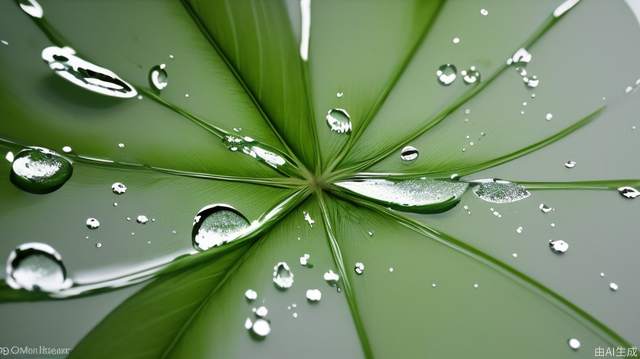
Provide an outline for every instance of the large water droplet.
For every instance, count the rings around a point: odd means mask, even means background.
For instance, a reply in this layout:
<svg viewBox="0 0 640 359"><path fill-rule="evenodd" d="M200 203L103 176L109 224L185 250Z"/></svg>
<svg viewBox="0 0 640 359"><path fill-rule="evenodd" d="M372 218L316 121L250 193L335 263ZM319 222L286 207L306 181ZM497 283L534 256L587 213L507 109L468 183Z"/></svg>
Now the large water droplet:
<svg viewBox="0 0 640 359"><path fill-rule="evenodd" d="M266 320L264 319L257 319L253 324L252 329L253 333L254 333L260 337L266 337L271 331L270 323Z"/></svg>
<svg viewBox="0 0 640 359"><path fill-rule="evenodd" d="M212 204L201 209L197 214L194 219L192 234L194 247L199 250L206 250L232 241L244 234L249 227L249 221L239 212L234 208L230 206L222 204Z"/></svg>
<svg viewBox="0 0 640 359"><path fill-rule="evenodd" d="M306 297L308 301L313 302L318 302L321 300L322 294L320 290L318 289L308 289L306 292Z"/></svg>
<svg viewBox="0 0 640 359"><path fill-rule="evenodd" d="M569 247L568 243L562 240L550 240L549 242L549 246L552 251L553 252L557 254L563 254L567 251Z"/></svg>
<svg viewBox="0 0 640 359"><path fill-rule="evenodd" d="M476 183L480 183L474 188L474 194L481 199L487 202L496 203L512 203L529 197L531 194L524 186L504 180L494 179L488 179L484 180L473 181Z"/></svg>
<svg viewBox="0 0 640 359"><path fill-rule="evenodd" d="M462 195L468 187L468 184L463 182L427 179L423 177L419 179L410 179L393 181L384 179L368 179L338 182L335 184L349 191L355 193L392 208L404 211L411 211L423 213L436 213L445 211L455 206L459 201Z"/></svg>
<svg viewBox="0 0 640 359"><path fill-rule="evenodd" d="M419 156L419 150L412 146L407 146L402 149L400 156L403 161L412 161L416 160Z"/></svg>
<svg viewBox="0 0 640 359"><path fill-rule="evenodd" d="M342 134L351 132L352 126L350 116L346 110L339 108L335 108L328 111L326 117L327 123L332 131Z"/></svg>
<svg viewBox="0 0 640 359"><path fill-rule="evenodd" d="M233 135L227 135L223 137L223 142L228 149L233 152L241 152L286 174L291 174L295 167L283 156L274 149L266 145L256 142L252 137L246 136L241 137Z"/></svg>
<svg viewBox="0 0 640 359"><path fill-rule="evenodd" d="M42 6L35 0L18 0L19 5L22 10L27 14L32 17L37 18L42 18L44 12Z"/></svg>
<svg viewBox="0 0 640 359"><path fill-rule="evenodd" d="M73 168L70 162L55 152L41 147L31 147L18 153L13 160L12 165L11 180L15 185L24 190L33 193L41 194L53 192L62 186L72 176Z"/></svg>
<svg viewBox="0 0 640 359"><path fill-rule="evenodd" d="M15 289L23 289L31 291L37 291L52 292L57 291L71 287L72 281L66 277L66 270L63 264L61 255L53 248L47 244L34 242L32 243L26 243L19 246L11 252L8 258L6 268L6 281L9 286Z"/></svg>
<svg viewBox="0 0 640 359"><path fill-rule="evenodd" d="M481 77L480 73L476 68L475 66L471 66L468 70L464 70L460 72L463 77L463 81L467 84L473 84L479 82Z"/></svg>
<svg viewBox="0 0 640 359"><path fill-rule="evenodd" d="M437 69L436 74L437 78L440 83L445 86L448 86L454 82L457 76L457 68L452 64L443 64Z"/></svg>
<svg viewBox="0 0 640 359"><path fill-rule="evenodd" d="M159 64L161 65L156 65L150 70L149 77L149 82L153 88L159 91L163 90L168 84L168 75L166 71L166 64Z"/></svg>
<svg viewBox="0 0 640 359"><path fill-rule="evenodd" d="M625 198L629 199L633 199L639 196L640 196L640 191L633 187L627 186L622 186L624 187L620 187L617 189L619 194Z"/></svg>
<svg viewBox="0 0 640 359"><path fill-rule="evenodd" d="M294 281L294 275L286 262L279 262L274 266L273 277L273 281L276 286L281 289L288 289L293 285Z"/></svg>
<svg viewBox="0 0 640 359"><path fill-rule="evenodd" d="M532 55L524 48L520 48L514 53L510 59L508 59L507 64L511 65L512 64L526 64L530 62L532 58Z"/></svg>
<svg viewBox="0 0 640 359"><path fill-rule="evenodd" d="M135 88L123 80L115 73L107 69L98 66L82 59L76 56L75 50L69 47L60 47L52 46L44 49L41 54L42 58L57 75L78 86L93 92L113 97L124 98L132 98L138 95Z"/></svg>

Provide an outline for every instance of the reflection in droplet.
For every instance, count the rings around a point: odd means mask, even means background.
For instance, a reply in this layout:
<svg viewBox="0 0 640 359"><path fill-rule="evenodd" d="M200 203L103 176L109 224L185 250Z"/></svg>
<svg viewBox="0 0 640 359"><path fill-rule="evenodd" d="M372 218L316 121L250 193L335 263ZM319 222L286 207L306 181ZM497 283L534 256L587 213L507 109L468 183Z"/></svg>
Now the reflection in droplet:
<svg viewBox="0 0 640 359"><path fill-rule="evenodd" d="M39 147L33 147L20 151L14 158L13 154L7 156L8 161L12 156L12 169L10 179L16 186L24 190L32 193L43 194L52 192L60 188L71 177L73 170L71 163L57 153L48 149Z"/></svg>
<svg viewBox="0 0 640 359"><path fill-rule="evenodd" d="M88 218L85 223L86 223L87 228L92 229L98 229L100 226L100 221L95 218Z"/></svg>
<svg viewBox="0 0 640 359"><path fill-rule="evenodd" d="M575 338L572 338L568 340L568 344L570 348L574 350L578 350L581 346L581 344L579 340Z"/></svg>
<svg viewBox="0 0 640 359"><path fill-rule="evenodd" d="M620 187L617 189L619 194L625 198L629 199L633 199L639 196L640 196L640 191L633 187L627 186L622 186L624 187Z"/></svg>
<svg viewBox="0 0 640 359"><path fill-rule="evenodd" d="M308 301L313 302L318 302L321 300L322 294L320 290L318 289L308 289L306 292L306 297Z"/></svg>
<svg viewBox="0 0 640 359"><path fill-rule="evenodd" d="M37 18L42 18L44 12L42 6L35 0L18 0L19 5L22 10L27 14L32 17Z"/></svg>
<svg viewBox="0 0 640 359"><path fill-rule="evenodd" d="M340 134L351 133L352 127L349 113L344 109L339 108L335 108L328 111L326 117L326 121L332 131Z"/></svg>
<svg viewBox="0 0 640 359"><path fill-rule="evenodd" d="M504 180L494 179L488 179L484 180L473 181L478 183L473 192L479 198L487 202L496 203L512 203L529 197L531 194L524 186Z"/></svg>
<svg viewBox="0 0 640 359"><path fill-rule="evenodd" d="M555 209L543 203L541 203L538 208L540 209L540 211L544 213L548 213L554 210Z"/></svg>
<svg viewBox="0 0 640 359"><path fill-rule="evenodd" d="M250 301L252 301L256 300L258 295L256 291L252 289L247 289L244 294L246 299Z"/></svg>
<svg viewBox="0 0 640 359"><path fill-rule="evenodd" d="M457 68L452 64L442 64L436 72L437 79L442 85L447 86L454 82L457 76Z"/></svg>
<svg viewBox="0 0 640 359"><path fill-rule="evenodd" d="M339 280L340 276L336 273L331 270L328 270L330 271L324 273L323 277L325 281L332 285L337 283Z"/></svg>
<svg viewBox="0 0 640 359"><path fill-rule="evenodd" d="M75 50L69 47L60 47L52 46L44 49L41 54L42 58L56 74L68 81L78 86L93 92L113 97L124 98L132 98L138 95L135 88L123 80L116 74L108 69L97 66L76 56Z"/></svg>
<svg viewBox="0 0 640 359"><path fill-rule="evenodd" d="M419 157L419 150L412 146L405 146L401 151L401 152L400 156L403 161L413 161Z"/></svg>
<svg viewBox="0 0 640 359"><path fill-rule="evenodd" d="M116 182L112 184L112 192L119 195L125 193L127 189L126 185L120 182Z"/></svg>
<svg viewBox="0 0 640 359"><path fill-rule="evenodd" d="M363 263L361 262L356 262L354 268L355 273L359 275L361 275L364 273L365 267Z"/></svg>
<svg viewBox="0 0 640 359"><path fill-rule="evenodd" d="M249 221L238 211L234 208L230 206L222 204L212 204L201 209L194 218L192 233L194 247L199 250L206 250L232 241L244 234L249 227Z"/></svg>
<svg viewBox="0 0 640 359"><path fill-rule="evenodd" d="M281 289L288 289L293 285L294 281L294 275L286 262L279 262L274 266L273 275L273 281L276 286Z"/></svg>
<svg viewBox="0 0 640 359"><path fill-rule="evenodd" d="M507 64L511 65L512 64L526 64L530 62L532 58L532 55L524 48L519 48L512 56L512 57L507 60Z"/></svg>
<svg viewBox="0 0 640 359"><path fill-rule="evenodd" d="M445 211L456 205L469 185L463 182L443 180L434 180L423 177L418 179L409 179L393 181L384 179L368 179L338 182L335 185L389 207L400 210L424 213L433 213Z"/></svg>
<svg viewBox="0 0 640 359"><path fill-rule="evenodd" d="M550 240L549 242L549 246L552 251L553 252L557 254L563 254L567 251L569 247L568 243L562 240Z"/></svg>
<svg viewBox="0 0 640 359"><path fill-rule="evenodd" d="M149 73L149 82L153 88L159 91L163 90L168 84L168 75L166 71L166 66L167 65L163 64L153 66Z"/></svg>
<svg viewBox="0 0 640 359"><path fill-rule="evenodd" d="M577 163L575 162L577 161L569 160L564 163L564 165L565 167L570 169L575 167Z"/></svg>
<svg viewBox="0 0 640 359"><path fill-rule="evenodd" d="M26 243L19 246L11 252L7 260L6 269L6 282L11 288L18 289L24 289L30 291L36 291L53 292L71 287L72 281L68 279L61 255L53 248L47 244L34 242L32 243Z"/></svg>
<svg viewBox="0 0 640 359"><path fill-rule="evenodd" d="M467 84L473 84L479 82L481 77L480 73L476 68L475 66L471 66L468 70L465 70L461 71L461 76L463 76L463 81Z"/></svg>

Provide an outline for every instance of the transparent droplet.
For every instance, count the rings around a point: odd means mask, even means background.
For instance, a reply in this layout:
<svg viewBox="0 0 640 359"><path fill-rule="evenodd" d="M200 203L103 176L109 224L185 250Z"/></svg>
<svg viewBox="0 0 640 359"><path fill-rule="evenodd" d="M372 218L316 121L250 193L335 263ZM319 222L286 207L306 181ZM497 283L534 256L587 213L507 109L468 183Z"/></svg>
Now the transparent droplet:
<svg viewBox="0 0 640 359"><path fill-rule="evenodd" d="M35 0L18 0L18 3L20 7L25 13L34 18L42 18L44 12L42 6Z"/></svg>
<svg viewBox="0 0 640 359"><path fill-rule="evenodd" d="M609 288L610 290L616 292L614 291L618 291L619 287L617 283L613 282L610 282L609 284Z"/></svg>
<svg viewBox="0 0 640 359"><path fill-rule="evenodd" d="M126 185L120 182L116 182L112 184L112 192L119 195L125 193L127 189Z"/></svg>
<svg viewBox="0 0 640 359"><path fill-rule="evenodd" d="M514 64L526 64L530 62L532 58L532 56L525 48L521 48L517 50L507 62L509 65Z"/></svg>
<svg viewBox="0 0 640 359"><path fill-rule="evenodd" d="M393 267L389 267L389 269L388 269L390 273L394 272L394 268Z"/></svg>
<svg viewBox="0 0 640 359"><path fill-rule="evenodd" d="M619 194L625 198L629 199L633 199L639 196L640 196L640 191L633 187L627 186L622 186L624 187L620 187L617 189Z"/></svg>
<svg viewBox="0 0 640 359"><path fill-rule="evenodd" d="M545 120L550 121L552 120L553 116L553 114L549 113L548 112L545 116Z"/></svg>
<svg viewBox="0 0 640 359"><path fill-rule="evenodd" d="M405 146L402 150L400 156L403 161L412 161L416 160L419 156L419 150L412 146Z"/></svg>
<svg viewBox="0 0 640 359"><path fill-rule="evenodd" d="M6 46L10 45L9 44L9 42L5 40L0 40L0 44L1 43Z"/></svg>
<svg viewBox="0 0 640 359"><path fill-rule="evenodd" d="M363 263L361 262L356 262L354 268L355 273L359 275L361 275L364 273L365 267Z"/></svg>
<svg viewBox="0 0 640 359"><path fill-rule="evenodd" d="M570 169L575 167L577 163L575 162L577 161L569 160L564 163L564 165L565 167Z"/></svg>
<svg viewBox="0 0 640 359"><path fill-rule="evenodd" d="M66 153L70 153L74 150L69 146L63 146L62 149L63 152Z"/></svg>
<svg viewBox="0 0 640 359"><path fill-rule="evenodd" d="M581 346L581 344L579 340L575 338L572 338L568 340L568 344L570 348L574 350L578 350Z"/></svg>
<svg viewBox="0 0 640 359"><path fill-rule="evenodd" d="M264 306L259 306L255 311L256 316L263 318L267 316L268 312L268 309Z"/></svg>
<svg viewBox="0 0 640 359"><path fill-rule="evenodd" d="M95 248L101 248L102 247L102 243L101 242L97 242L95 246L97 247Z"/></svg>
<svg viewBox="0 0 640 359"><path fill-rule="evenodd" d="M483 8L483 9L480 10L480 14L483 16L487 16L489 14L488 10L487 10Z"/></svg>
<svg viewBox="0 0 640 359"><path fill-rule="evenodd" d="M310 215L307 211L303 211L303 215L304 219L309 225L312 228L315 223L315 221Z"/></svg>
<svg viewBox="0 0 640 359"><path fill-rule="evenodd" d="M555 209L543 203L541 203L538 208L540 209L540 211L544 213L548 213L554 210Z"/></svg>
<svg viewBox="0 0 640 359"><path fill-rule="evenodd" d="M339 275L331 270L328 270L330 271L324 273L323 277L325 281L332 285L337 283L339 280Z"/></svg>
<svg viewBox="0 0 640 359"><path fill-rule="evenodd" d="M257 319L253 324L252 329L253 333L254 333L260 337L266 337L271 331L270 323L266 320L264 319Z"/></svg>
<svg viewBox="0 0 640 359"><path fill-rule="evenodd" d="M123 143L119 143L118 146L118 148L125 148L125 144Z"/></svg>
<svg viewBox="0 0 640 359"><path fill-rule="evenodd" d="M474 181L474 182L479 184L475 186L473 193L479 198L487 202L496 203L512 203L529 197L531 194L524 186L504 180L494 179L487 179Z"/></svg>
<svg viewBox="0 0 640 359"><path fill-rule="evenodd" d="M340 134L351 133L352 127L350 116L346 110L339 108L335 108L328 111L326 116L326 120L329 127L332 131Z"/></svg>
<svg viewBox="0 0 640 359"><path fill-rule="evenodd" d="M144 224L148 223L149 220L147 216L145 215L138 215L136 218L136 222L140 224Z"/></svg>
<svg viewBox="0 0 640 359"><path fill-rule="evenodd" d="M476 68L475 66L471 66L468 70L464 70L460 72L463 77L463 81L467 84L473 84L479 82L480 82L480 77L481 77L480 73Z"/></svg>
<svg viewBox="0 0 640 359"><path fill-rule="evenodd" d="M322 294L320 290L318 289L308 289L306 292L306 297L308 301L313 302L318 302L321 300Z"/></svg>
<svg viewBox="0 0 640 359"><path fill-rule="evenodd" d="M562 240L550 240L549 242L549 246L552 251L553 252L557 254L563 254L567 251L569 247L568 243Z"/></svg>
<svg viewBox="0 0 640 359"><path fill-rule="evenodd" d="M266 145L256 142L252 137L244 136L226 135L223 139L224 144L231 152L239 152L251 157L273 168L285 173L289 173L294 166L290 164L284 156L278 153L278 151Z"/></svg>
<svg viewBox="0 0 640 359"><path fill-rule="evenodd" d="M306 253L305 254L299 258L299 260L301 265L306 267L311 265L310 264L309 260L310 258L310 254Z"/></svg>
<svg viewBox="0 0 640 359"><path fill-rule="evenodd" d="M276 286L281 289L288 289L293 285L294 281L294 275L286 262L279 262L274 266L273 275L273 281Z"/></svg>
<svg viewBox="0 0 640 359"><path fill-rule="evenodd" d="M86 220L86 224L87 228L92 229L98 229L100 226L100 221L95 218L89 218Z"/></svg>
<svg viewBox="0 0 640 359"><path fill-rule="evenodd" d="M199 250L205 250L231 242L247 232L250 225L248 220L238 211L233 207L223 204L212 204L201 209L194 218L192 233L193 243L194 247Z"/></svg>
<svg viewBox="0 0 640 359"><path fill-rule="evenodd" d="M73 167L69 161L55 152L45 148L37 147L32 147L21 151L13 158L10 179L16 186L28 192L40 194L50 193L62 187L71 176L73 171Z"/></svg>
<svg viewBox="0 0 640 359"><path fill-rule="evenodd" d="M153 88L159 91L163 90L168 84L168 75L166 71L166 64L159 64L161 65L156 65L152 67L149 73L149 82Z"/></svg>
<svg viewBox="0 0 640 359"><path fill-rule="evenodd" d="M524 77L523 80L528 88L537 88L540 82L540 81L535 75L531 77Z"/></svg>
<svg viewBox="0 0 640 359"><path fill-rule="evenodd" d="M75 50L69 47L60 47L52 46L44 49L41 54L42 58L56 74L68 81L82 88L107 96L122 98L131 98L136 97L138 93L134 87L123 80L116 74L108 69L97 66L76 56Z"/></svg>
<svg viewBox="0 0 640 359"><path fill-rule="evenodd" d="M48 245L43 243L32 242L23 244L19 246L11 252L7 260L6 271L6 282L11 288L32 291L54 292L71 287L72 281L67 278L66 270L61 256L55 249Z"/></svg>
<svg viewBox="0 0 640 359"><path fill-rule="evenodd" d="M473 288L477 289L478 287L479 289L479 284L478 283L474 283L473 286Z"/></svg>
<svg viewBox="0 0 640 359"><path fill-rule="evenodd" d="M443 86L448 86L454 82L457 76L457 69L454 65L450 64L445 64L440 66L436 72L437 79Z"/></svg>

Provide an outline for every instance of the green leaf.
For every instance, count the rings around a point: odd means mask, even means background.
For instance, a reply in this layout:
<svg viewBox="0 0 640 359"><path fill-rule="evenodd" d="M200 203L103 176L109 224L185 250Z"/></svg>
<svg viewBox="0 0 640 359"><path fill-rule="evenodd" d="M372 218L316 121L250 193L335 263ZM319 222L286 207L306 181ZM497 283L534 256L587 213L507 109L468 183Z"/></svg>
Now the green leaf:
<svg viewBox="0 0 640 359"><path fill-rule="evenodd" d="M536 358L592 357L598 348L632 347L640 341L636 304L640 294L632 264L638 249L635 225L640 203L615 193L620 186L640 187L640 164L636 160L638 98L636 64L640 50L631 44L640 37L636 3L581 0L565 13L553 15L562 1L484 1L297 0L65 1L42 0L43 18L31 17L19 8L30 1L0 3L0 115L0 149L8 161L0 161L1 229L0 251L7 254L26 242L45 242L59 253L71 287L47 291L16 289L15 277L0 287L0 316L7 319L0 328L14 344L73 347L71 358L417 357ZM42 50L49 47L73 47L77 57L109 70L132 86L140 97L120 98L94 93L64 78L41 59ZM73 165L71 177L57 176L61 186L40 190L13 175L16 153L33 146L51 149ZM199 210L217 205L233 207L250 225L224 243L204 251L193 244ZM469 190L477 181L501 177L525 194L512 203L488 203ZM276 265L285 261L294 275L291 288L279 288L273 280ZM266 306L270 333L263 338L244 326L259 319L259 306ZM149 70L162 63L168 74L168 87L159 91L149 83ZM448 87L437 82L436 71L442 64L455 64L459 77ZM350 120L343 134L332 130L325 117L337 108ZM504 63L522 46L534 56L526 66ZM460 72L475 65L481 81L466 85ZM548 241L563 239L570 247L564 255L551 252ZM420 153L414 160L401 159L400 151L410 144ZM110 186L118 181L128 186L124 194L115 194ZM318 303L307 299L307 289L323 293ZM98 218L101 227L91 230L85 225L87 218ZM522 81L535 75L541 82L533 89ZM256 301L244 297L248 288L257 292ZM323 276L330 271L339 276L335 284ZM579 339L580 348L570 348L571 338ZM10 258L6 276L15 275ZM140 214L150 219L137 224Z"/></svg>

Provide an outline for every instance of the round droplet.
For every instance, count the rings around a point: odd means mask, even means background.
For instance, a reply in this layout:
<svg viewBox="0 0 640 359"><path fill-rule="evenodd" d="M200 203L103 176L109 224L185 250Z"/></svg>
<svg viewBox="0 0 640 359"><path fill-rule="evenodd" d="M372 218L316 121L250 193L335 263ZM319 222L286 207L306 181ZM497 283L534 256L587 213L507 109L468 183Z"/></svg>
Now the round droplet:
<svg viewBox="0 0 640 359"><path fill-rule="evenodd" d="M97 229L100 227L100 223L98 219L94 218L89 218L86 220L86 224L87 228L92 229Z"/></svg>
<svg viewBox="0 0 640 359"><path fill-rule="evenodd" d="M419 150L412 146L407 146L402 149L400 156L403 161L412 161L416 160L419 156Z"/></svg>
<svg viewBox="0 0 640 359"><path fill-rule="evenodd" d="M20 7L25 13L34 18L42 18L43 16L43 9L41 5L35 0L18 0L19 5Z"/></svg>
<svg viewBox="0 0 640 359"><path fill-rule="evenodd" d="M151 68L149 75L149 82L153 88L159 91L163 90L168 84L168 75L166 71L166 64L159 64L161 65L156 65Z"/></svg>
<svg viewBox="0 0 640 359"><path fill-rule="evenodd" d="M443 86L448 86L454 82L457 76L457 69L454 65L450 64L445 64L440 66L436 72L437 79Z"/></svg>
<svg viewBox="0 0 640 359"><path fill-rule="evenodd" d="M455 44L459 44L460 42L461 41L459 37L455 37L452 39L452 43Z"/></svg>
<svg viewBox="0 0 640 359"><path fill-rule="evenodd" d="M339 280L339 275L331 270L328 270L330 271L324 273L323 277L325 281L332 285L337 283Z"/></svg>
<svg viewBox="0 0 640 359"><path fill-rule="evenodd" d="M516 228L516 233L521 234L523 233L524 228L521 226L520 226Z"/></svg>
<svg viewBox="0 0 640 359"><path fill-rule="evenodd" d="M476 68L475 66L471 66L468 70L464 70L460 72L463 77L463 81L467 84L472 84L476 83L480 81L480 73Z"/></svg>
<svg viewBox="0 0 640 359"><path fill-rule="evenodd" d="M276 286L281 289L287 289L293 286L294 280L294 275L286 262L279 262L274 266L273 275L273 281Z"/></svg>
<svg viewBox="0 0 640 359"><path fill-rule="evenodd" d="M308 289L306 292L306 297L308 301L313 302L318 302L321 300L322 294L320 290L318 289Z"/></svg>
<svg viewBox="0 0 640 359"><path fill-rule="evenodd" d="M562 254L566 253L569 247L568 243L562 240L550 240L549 242L549 246L552 251L553 252L557 254Z"/></svg>
<svg viewBox="0 0 640 359"><path fill-rule="evenodd" d="M53 248L47 244L34 242L32 243L26 243L19 246L11 252L7 260L6 271L6 281L9 286L15 289L24 289L30 291L36 291L53 292L68 288L72 285L72 281L66 277L66 270L62 261L61 255Z"/></svg>
<svg viewBox="0 0 640 359"><path fill-rule="evenodd" d="M268 310L265 306L261 306L255 310L256 317L257 316L263 318L267 316L268 312Z"/></svg>
<svg viewBox="0 0 640 359"><path fill-rule="evenodd" d="M120 195L125 193L127 189L126 185L120 182L116 182L112 184L112 191L115 195L116 194Z"/></svg>
<svg viewBox="0 0 640 359"><path fill-rule="evenodd" d="M343 92L337 92L336 95L337 98L342 98L344 94Z"/></svg>
<svg viewBox="0 0 640 359"><path fill-rule="evenodd" d="M531 194L524 186L504 180L494 179L484 179L475 181L478 185L473 190L474 194L479 198L487 202L494 203L513 203L528 198Z"/></svg>
<svg viewBox="0 0 640 359"><path fill-rule="evenodd" d="M489 14L488 10L487 10L483 8L483 9L480 10L480 14L483 16L487 16Z"/></svg>
<svg viewBox="0 0 640 359"><path fill-rule="evenodd" d="M136 218L136 222L140 224L146 224L149 220L147 216L145 215L138 215Z"/></svg>
<svg viewBox="0 0 640 359"><path fill-rule="evenodd" d="M618 291L619 287L617 283L613 282L610 282L609 284L609 288L610 290L616 292L614 291Z"/></svg>
<svg viewBox="0 0 640 359"><path fill-rule="evenodd" d="M564 165L565 167L570 169L575 167L576 165L576 161L570 160L569 160L564 163Z"/></svg>
<svg viewBox="0 0 640 359"><path fill-rule="evenodd" d="M540 211L544 213L548 213L554 210L553 208L543 203L542 202L539 206Z"/></svg>
<svg viewBox="0 0 640 359"><path fill-rule="evenodd" d="M119 143L118 146L118 148L122 148L121 149L126 147L127 146L123 143Z"/></svg>
<svg viewBox="0 0 640 359"><path fill-rule="evenodd" d="M253 333L261 337L265 337L270 334L271 329L270 325L268 321L264 319L257 319L253 324L252 329Z"/></svg>
<svg viewBox="0 0 640 359"><path fill-rule="evenodd" d="M625 198L629 199L633 199L639 196L640 196L640 191L633 187L627 186L622 186L624 187L620 187L617 189L619 194Z"/></svg>
<svg viewBox="0 0 640 359"><path fill-rule="evenodd" d="M101 248L102 247L102 243L100 242L98 242L95 244L96 248Z"/></svg>
<svg viewBox="0 0 640 359"><path fill-rule="evenodd" d="M581 346L581 342L579 340L575 338L572 338L568 340L568 344L570 348L574 350L578 350Z"/></svg>
<svg viewBox="0 0 640 359"><path fill-rule="evenodd" d="M253 324L252 320L249 318L248 317L245 321L244 325L245 329L250 330L252 328Z"/></svg>
<svg viewBox="0 0 640 359"><path fill-rule="evenodd" d="M71 176L73 171L73 168L70 162L55 152L42 147L33 147L20 151L13 159L10 180L18 187L30 193L43 194L52 192L62 187Z"/></svg>
<svg viewBox="0 0 640 359"><path fill-rule="evenodd" d="M194 219L192 232L193 244L196 249L201 250L206 250L232 241L245 234L250 225L248 220L239 212L231 206L220 204L214 204L202 208L197 214Z"/></svg>
<svg viewBox="0 0 640 359"><path fill-rule="evenodd" d="M66 153L70 153L74 150L69 146L63 146L62 149L63 152Z"/></svg>
<svg viewBox="0 0 640 359"><path fill-rule="evenodd" d="M550 113L548 113L545 115L545 119L548 121L551 121L553 117L554 116Z"/></svg>
<svg viewBox="0 0 640 359"><path fill-rule="evenodd" d="M246 299L250 301L256 300L258 295L256 291L251 289L247 289L244 294Z"/></svg>
<svg viewBox="0 0 640 359"><path fill-rule="evenodd" d="M365 267L363 263L361 262L356 262L354 268L355 273L359 275L361 275L364 273Z"/></svg>
<svg viewBox="0 0 640 359"><path fill-rule="evenodd" d="M352 125L351 123L350 116L346 110L339 108L335 108L327 111L326 119L327 123L332 131L341 134L349 133L352 129Z"/></svg>

